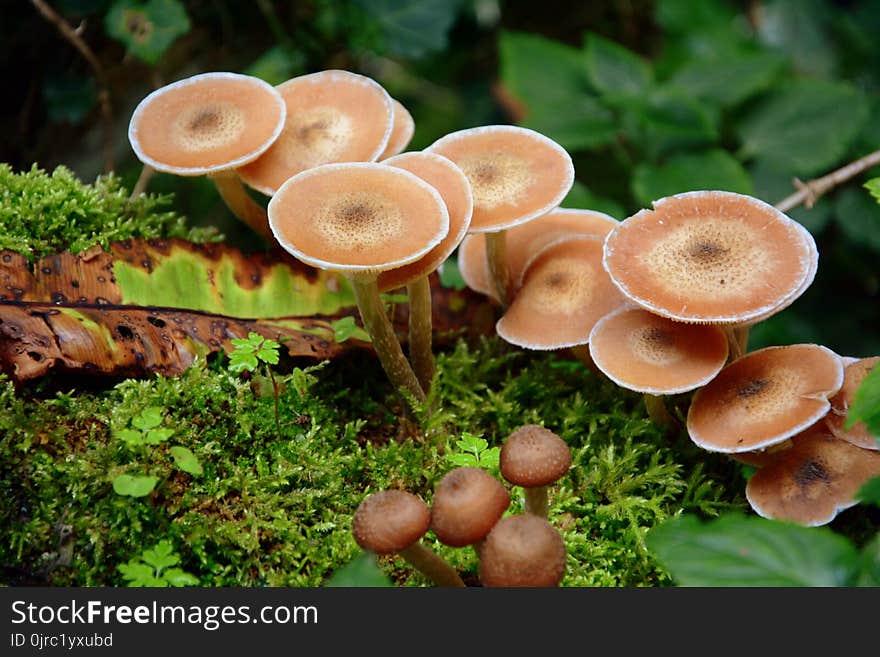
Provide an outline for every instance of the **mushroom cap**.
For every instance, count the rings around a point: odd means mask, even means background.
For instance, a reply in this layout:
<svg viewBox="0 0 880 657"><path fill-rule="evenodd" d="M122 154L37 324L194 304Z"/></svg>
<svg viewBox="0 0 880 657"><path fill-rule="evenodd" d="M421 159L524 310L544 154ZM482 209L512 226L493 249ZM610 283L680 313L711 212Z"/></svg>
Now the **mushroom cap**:
<svg viewBox="0 0 880 657"><path fill-rule="evenodd" d="M256 77L228 72L211 72L192 76L159 88L142 99L133 112L128 130L130 144L140 161L159 171L185 176L197 176L236 168L254 160L263 154L280 135L285 122L286 110L283 100L274 87Z"/></svg>
<svg viewBox="0 0 880 657"><path fill-rule="evenodd" d="M362 549L378 554L390 554L400 552L420 539L427 532L430 522L430 511L426 503L414 494L405 491L388 489L372 494L365 498L358 507L353 517L352 530L355 540Z"/></svg>
<svg viewBox="0 0 880 657"><path fill-rule="evenodd" d="M591 210L557 208L544 215L526 223L507 229L505 236L505 257L515 290L520 287L527 262L545 246L562 237L573 234L586 234L604 237L620 223L609 215ZM499 300L493 284L486 254L485 233L469 233L462 241L458 251L458 266L464 280L470 289Z"/></svg>
<svg viewBox="0 0 880 657"><path fill-rule="evenodd" d="M411 172L432 186L437 190L447 207L449 218L449 232L438 245L420 259L408 265L382 272L379 277L378 282L380 291L386 291L401 287L435 270L456 248L466 233L470 224L473 208L473 198L469 182L457 165L441 155L420 151L403 153L383 160L382 164L400 168Z"/></svg>
<svg viewBox="0 0 880 657"><path fill-rule="evenodd" d="M764 467L775 461L779 454L792 446L792 437L780 443L776 443L765 449L728 454L729 457L739 462L758 468Z"/></svg>
<svg viewBox="0 0 880 657"><path fill-rule="evenodd" d="M635 391L657 395L677 394L696 389L711 381L725 365L728 357L728 339L720 326L677 322L636 307L627 306L611 312L596 322L589 337L589 352L597 367L609 378L620 386Z"/></svg>
<svg viewBox="0 0 880 657"><path fill-rule="evenodd" d="M339 271L351 275L374 276L380 271L404 265L421 258L445 237L449 228L449 218L445 203L435 189L411 172L377 163L338 163L318 166L300 173L287 180L272 197L267 208L271 230L283 248L302 261L318 268Z"/></svg>
<svg viewBox="0 0 880 657"><path fill-rule="evenodd" d="M602 239L596 236L578 235L563 238L545 247L532 259L525 272L522 286L505 312L496 324L496 332L505 341L527 349L540 350L559 349L587 343L595 322L612 310L624 304L626 300L615 287L601 265Z"/></svg>
<svg viewBox="0 0 880 657"><path fill-rule="evenodd" d="M472 467L458 467L447 473L437 484L431 507L431 527L440 543L455 547L460 547L481 541L496 523L509 506L510 500L509 493L502 483L480 468Z"/></svg>
<svg viewBox="0 0 880 657"><path fill-rule="evenodd" d="M856 393L865 378L880 362L880 357L869 357L856 360L845 365L844 372L844 381L840 390L831 400L831 410L825 418L826 424L835 437L849 442L861 448L872 450L880 450L878 443L879 436L870 435L866 423L860 422L853 425L849 430L845 429L845 425L849 408L854 402Z"/></svg>
<svg viewBox="0 0 880 657"><path fill-rule="evenodd" d="M404 105L396 99L392 98L392 102L394 109L394 113L392 131L385 149L377 159L383 161L388 158L403 152L409 144L414 135L415 125L413 117Z"/></svg>
<svg viewBox="0 0 880 657"><path fill-rule="evenodd" d="M728 365L711 381L694 394L687 417L687 429L692 441L704 449L726 453L754 451L781 442L799 433L825 416L831 407L829 398L838 392L843 383L843 366L838 356L826 347L813 344L793 345L768 347L746 354Z"/></svg>
<svg viewBox="0 0 880 657"><path fill-rule="evenodd" d="M793 438L791 448L781 451L771 463L761 468L750 477L746 486L746 497L753 510L763 517L788 521L807 526L817 526L826 524L835 518L840 511L858 504L856 495L861 487L868 479L880 475L880 452L863 449L833 436L821 422Z"/></svg>
<svg viewBox="0 0 880 657"><path fill-rule="evenodd" d="M559 205L574 183L574 168L570 155L556 142L533 130L511 125L489 125L457 131L440 138L426 149L446 156L460 167L471 182L474 195L474 210L470 232L491 232L503 230L539 217Z"/></svg>
<svg viewBox="0 0 880 657"><path fill-rule="evenodd" d="M251 187L267 195L273 195L289 177L321 164L345 162L369 162L377 160L387 146L394 122L394 105L386 90L371 78L347 71L331 69L292 78L276 87L288 110L283 131L275 143L260 158L238 170L239 176Z"/></svg>
<svg viewBox="0 0 880 657"><path fill-rule="evenodd" d="M526 487L539 487L554 483L567 472L571 464L571 452L564 440L552 431L538 425L523 425L509 435L500 451L500 470L503 477L511 484Z"/></svg>
<svg viewBox="0 0 880 657"><path fill-rule="evenodd" d="M482 585L488 587L554 587L560 584L565 572L567 554L562 535L545 519L532 514L522 514L502 518L489 533L480 549L479 577Z"/></svg>
<svg viewBox="0 0 880 657"><path fill-rule="evenodd" d="M650 311L679 321L713 323L740 324L771 314L803 292L817 255L816 245L810 233L774 207L750 196L725 191L695 191L667 197L654 202L653 210L645 209L626 219L606 238L603 262L613 281L629 299Z"/></svg>

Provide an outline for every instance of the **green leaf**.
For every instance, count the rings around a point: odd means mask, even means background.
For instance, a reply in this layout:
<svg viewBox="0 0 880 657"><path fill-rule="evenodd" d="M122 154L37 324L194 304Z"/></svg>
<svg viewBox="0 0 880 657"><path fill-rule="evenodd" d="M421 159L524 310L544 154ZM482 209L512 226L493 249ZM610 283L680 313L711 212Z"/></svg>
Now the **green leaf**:
<svg viewBox="0 0 880 657"><path fill-rule="evenodd" d="M255 370L258 366L257 356L252 351L241 351L237 349L229 353L229 361L228 368L234 372L239 372L244 370L251 371Z"/></svg>
<svg viewBox="0 0 880 657"><path fill-rule="evenodd" d="M498 468L500 464L500 447L495 447L486 449L479 454L479 463L480 467L491 470L494 470Z"/></svg>
<svg viewBox="0 0 880 657"><path fill-rule="evenodd" d="M471 433L463 433L461 438L454 442L459 449L477 454L484 450L488 447L488 442L484 439Z"/></svg>
<svg viewBox="0 0 880 657"><path fill-rule="evenodd" d="M367 552L362 552L347 564L335 571L325 584L326 587L389 587L393 585L391 581L379 567L375 556Z"/></svg>
<svg viewBox="0 0 880 657"><path fill-rule="evenodd" d="M816 174L838 163L860 130L868 115L868 107L864 94L848 83L803 79L788 83L774 91L743 119L738 128L738 135L742 142L741 153L745 158L762 157L776 168L792 175L805 176Z"/></svg>
<svg viewBox="0 0 880 657"><path fill-rule="evenodd" d="M880 477L873 477L873 478L864 483L856 494L856 499L863 503L872 504L876 506L880 506Z"/></svg>
<svg viewBox="0 0 880 657"><path fill-rule="evenodd" d="M703 524L694 516L679 516L665 522L648 532L647 546L681 586L729 587L734 586L767 587L798 586L847 586L854 580L860 567L857 549L845 538L826 527L804 527L757 517L729 514Z"/></svg>
<svg viewBox="0 0 880 657"><path fill-rule="evenodd" d="M421 0L417 3L406 0L355 0L355 4L364 10L365 19L376 23L382 36L383 46L388 53L409 58L419 58L429 53L446 49L448 42L448 34L458 14L461 4L458 0Z"/></svg>
<svg viewBox="0 0 880 657"><path fill-rule="evenodd" d="M141 476L122 474L115 477L112 481L112 485L114 490L117 494L134 497L142 497L148 495L154 488L159 478L152 476Z"/></svg>
<svg viewBox="0 0 880 657"><path fill-rule="evenodd" d="M113 435L123 441L130 446L136 446L144 444L144 436L141 431L130 429L122 429L113 433Z"/></svg>
<svg viewBox="0 0 880 657"><path fill-rule="evenodd" d="M695 58L688 61L677 72L668 84L698 98L725 108L737 105L770 87L776 79L785 64L785 58L778 54L770 52L750 52L712 59Z"/></svg>
<svg viewBox="0 0 880 657"><path fill-rule="evenodd" d="M147 432L144 438L144 442L147 444L156 445L162 443L174 434L174 430L169 428L159 428L157 429L152 429Z"/></svg>
<svg viewBox="0 0 880 657"><path fill-rule="evenodd" d="M191 25L183 4L177 0L149 0L142 2L135 0L117 0L110 8L105 17L106 32L124 44L128 52L151 65L155 65L173 42L179 37L189 32Z"/></svg>
<svg viewBox="0 0 880 657"><path fill-rule="evenodd" d="M354 317L350 316L346 316L337 320L333 321L332 325L334 332L334 338L336 342L343 342L352 337L366 341L370 341L370 337L368 333L356 324Z"/></svg>
<svg viewBox="0 0 880 657"><path fill-rule="evenodd" d="M203 472L203 468L195 455L187 448L180 446L172 446L169 451L177 466L182 470L193 475L201 475Z"/></svg>
<svg viewBox="0 0 880 657"><path fill-rule="evenodd" d="M862 548L861 555L861 569L855 586L866 587L876 587L880 586L880 532L875 537Z"/></svg>
<svg viewBox="0 0 880 657"><path fill-rule="evenodd" d="M789 0L768 0L763 2L760 10L761 18L756 23L755 30L758 41L789 56L796 71L815 77L831 77L837 67L838 50L835 45L829 26L833 24L835 14L830 10L832 5L824 0L800 0L794 3ZM840 52L844 52L844 48L840 48Z"/></svg>
<svg viewBox="0 0 880 657"><path fill-rule="evenodd" d="M796 191L791 175L787 172L778 170L763 159L757 159L748 166L752 178L754 187L754 195L771 204L776 204ZM807 208L800 206L785 213L806 228L817 237L833 218L833 204L831 196L821 196L813 207Z"/></svg>
<svg viewBox="0 0 880 657"><path fill-rule="evenodd" d="M462 276L455 257L449 257L437 269L441 285L444 287L460 290L466 289L467 285Z"/></svg>
<svg viewBox="0 0 880 657"><path fill-rule="evenodd" d="M594 33L587 33L584 48L586 67L589 80L601 95L619 98L627 98L645 94L653 83L653 73L649 63L637 54L615 42Z"/></svg>
<svg viewBox="0 0 880 657"><path fill-rule="evenodd" d="M649 158L657 158L671 151L699 146L705 146L716 142L719 135L719 116L716 110L681 92L673 89L664 89L652 94L644 103L632 103L627 108L629 123L633 126L628 128L631 139L644 149Z"/></svg>
<svg viewBox="0 0 880 657"><path fill-rule="evenodd" d="M136 416L132 420L132 425L141 430L146 431L160 425L163 419L163 408L159 407L149 407L144 409Z"/></svg>
<svg viewBox="0 0 880 657"><path fill-rule="evenodd" d="M244 69L244 73L261 79L274 86L278 85L298 75L305 73L305 55L298 51L276 45L266 51L255 60L251 65Z"/></svg>
<svg viewBox="0 0 880 657"><path fill-rule="evenodd" d="M256 357L263 362L271 365L278 364L279 360L279 349L280 345L277 341L267 338L265 338L256 353Z"/></svg>
<svg viewBox="0 0 880 657"><path fill-rule="evenodd" d="M163 587L167 585L162 579L155 577L154 569L147 565L136 560L133 560L128 563L117 566L117 568L127 582L127 586L132 587Z"/></svg>
<svg viewBox="0 0 880 657"><path fill-rule="evenodd" d="M157 574L166 568L178 564L180 559L174 552L174 548L170 542L166 540L162 540L151 549L145 549L140 556L141 560L153 567Z"/></svg>
<svg viewBox="0 0 880 657"><path fill-rule="evenodd" d="M200 581L194 576L186 572L179 568L171 568L162 573L162 579L173 587L198 586Z"/></svg>
<svg viewBox="0 0 880 657"><path fill-rule="evenodd" d="M452 453L448 454L446 460L454 466L467 467L479 467L479 458L473 454L465 452L466 453Z"/></svg>
<svg viewBox="0 0 880 657"><path fill-rule="evenodd" d="M615 138L617 127L613 114L599 102L590 90L582 54L578 49L534 34L505 31L499 36L499 52L502 87L523 107L524 115L520 123L553 139L569 150L587 149L610 142ZM546 73L552 69L552 76Z"/></svg>
<svg viewBox="0 0 880 657"><path fill-rule="evenodd" d="M880 178L874 178L867 181L864 186L879 204L880 202Z"/></svg>
<svg viewBox="0 0 880 657"><path fill-rule="evenodd" d="M864 422L868 429L870 435L880 436L880 367L874 367L862 381L855 395L853 403L849 408L845 424L846 429L852 428L857 422Z"/></svg>
<svg viewBox="0 0 880 657"><path fill-rule="evenodd" d="M659 167L645 162L636 167L632 181L632 192L637 201L648 208L652 201L677 193L698 190L720 190L748 194L752 193L751 178L739 162L725 151L716 149L701 153L677 155L670 158Z"/></svg>
<svg viewBox="0 0 880 657"><path fill-rule="evenodd" d="M565 199L561 202L561 207L566 208L591 210L601 212L619 220L627 215L623 206L617 202L603 197L594 193L581 182L576 179L573 185Z"/></svg>

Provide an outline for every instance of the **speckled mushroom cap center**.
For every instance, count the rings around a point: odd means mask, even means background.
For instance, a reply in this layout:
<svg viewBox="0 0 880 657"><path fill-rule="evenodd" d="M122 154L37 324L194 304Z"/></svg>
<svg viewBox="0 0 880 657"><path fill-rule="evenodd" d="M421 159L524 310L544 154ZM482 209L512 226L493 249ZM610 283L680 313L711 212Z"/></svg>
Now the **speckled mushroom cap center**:
<svg viewBox="0 0 880 657"><path fill-rule="evenodd" d="M618 385L631 390L657 395L682 393L707 384L724 366L728 356L728 340L722 329L714 325L688 324L671 320L638 308L626 307L608 314L596 323L590 335L589 344L590 354L597 367Z"/></svg>
<svg viewBox="0 0 880 657"><path fill-rule="evenodd" d="M430 510L425 502L410 492L389 489L372 494L363 500L354 514L352 528L353 535L359 546L366 550L379 554L388 554L400 552L420 539L428 529L430 521Z"/></svg>
<svg viewBox="0 0 880 657"><path fill-rule="evenodd" d="M146 96L135 109L129 125L129 140L139 159L157 170L182 175L200 175L238 167L259 157L278 137L284 125L286 110L280 94L270 85L255 77L225 72L199 74L163 87Z"/></svg>
<svg viewBox="0 0 880 657"><path fill-rule="evenodd" d="M287 107L287 117L283 131L275 144L258 159L238 171L239 175L250 186L268 195L272 194L290 177L300 172L319 165L338 162L375 161L386 148L394 124L394 108L391 97L380 85L369 77L341 70L327 70L294 78L276 87Z"/></svg>
<svg viewBox="0 0 880 657"><path fill-rule="evenodd" d="M657 314L681 321L719 323L743 323L781 306L805 289L804 283L814 270L816 246L809 234L775 208L752 197L729 192L706 191L681 194L656 201L653 210L643 210L622 222L605 240L604 266L619 289L635 303Z"/></svg>
<svg viewBox="0 0 880 657"><path fill-rule="evenodd" d="M530 349L556 349L588 343L591 329L597 320L609 312L624 304L626 300L615 287L601 265L602 240L595 236L573 236L548 245L529 264L523 279L523 284L512 302L496 325L497 334L507 342Z"/></svg>
<svg viewBox="0 0 880 657"><path fill-rule="evenodd" d="M439 540L446 545L457 547L473 544L483 539L509 506L510 500L509 493L502 483L480 468L472 467L458 467L446 474L437 485L431 505L431 528Z"/></svg>
<svg viewBox="0 0 880 657"><path fill-rule="evenodd" d="M491 587L557 587L563 579L567 555L564 542L561 535L547 520L531 514L507 516L500 520L486 538L480 549L480 561L479 570L481 585Z"/></svg>
<svg viewBox="0 0 880 657"><path fill-rule="evenodd" d="M410 172L376 163L326 164L303 172L287 180L268 203L269 226L281 246L300 260L318 268L340 271L352 275L375 276L381 271L413 262L439 244L449 231L449 218L445 203L435 189Z"/></svg>
<svg viewBox="0 0 880 657"><path fill-rule="evenodd" d="M880 450L877 440L878 436L871 435L865 422L858 422L848 429L844 426L850 406L854 403L856 394L866 376L875 368L880 366L880 356L856 359L845 365L844 382L840 390L831 400L832 407L825 420L830 431L837 437L865 449Z"/></svg>
<svg viewBox="0 0 880 657"><path fill-rule="evenodd" d="M839 357L827 348L810 343L775 347L768 347L745 355L728 365L711 381L695 393L687 417L687 430L692 440L698 445L711 451L728 452L744 452L762 448L783 441L810 426L826 415L830 408L830 397L837 393L843 382L843 366Z"/></svg>
<svg viewBox="0 0 880 657"><path fill-rule="evenodd" d="M493 125L457 131L440 138L425 150L446 156L460 167L472 184L474 199L474 211L470 231L477 232L502 230L539 217L559 205L573 185L574 169L571 158L561 146L540 133L521 127L505 125Z"/></svg>
<svg viewBox="0 0 880 657"><path fill-rule="evenodd" d="M536 487L548 485L560 479L569 469L571 462L571 454L568 445L554 432L538 425L526 425L517 429L507 437L500 451L500 469L503 477L513 485L528 487Z"/></svg>

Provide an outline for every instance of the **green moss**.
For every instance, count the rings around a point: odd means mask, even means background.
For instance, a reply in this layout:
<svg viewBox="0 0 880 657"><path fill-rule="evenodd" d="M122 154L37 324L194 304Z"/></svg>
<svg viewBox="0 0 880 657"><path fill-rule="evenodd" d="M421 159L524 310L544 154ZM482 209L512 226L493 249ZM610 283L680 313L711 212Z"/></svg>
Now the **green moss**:
<svg viewBox="0 0 880 657"><path fill-rule="evenodd" d="M67 167L59 166L50 174L34 165L29 171L17 173L7 164L0 164L0 250L9 249L34 259L66 250L77 253L99 243L106 249L111 241L135 238L179 237L201 242L220 238L214 230L189 228L184 218L167 209L171 203L171 195L143 194L132 200L118 177L112 174L99 176L93 184L83 184Z"/></svg>
<svg viewBox="0 0 880 657"><path fill-rule="evenodd" d="M491 338L474 347L462 342L437 358L438 372L432 400L441 410L430 419L432 440L413 436L413 423L399 420L401 405L370 354L354 354L313 370L293 370L291 363L282 363L281 434L275 426L272 398L253 382L228 372L225 360L197 364L180 377L127 380L105 391L41 394L34 390L14 390L7 381L0 390L0 495L13 502L0 508L0 527L9 540L0 545L0 560L10 581L71 585L124 585L118 567L160 540L169 540L181 556L180 566L208 586L317 586L359 553L350 533L351 516L366 493L392 486L406 488L429 501L437 481L455 464L446 456L462 432L480 435L491 445L499 445L510 431L527 422L538 422L558 432L573 449L573 468L552 495L551 520L563 533L570 555L564 586L660 586L671 582L646 551L643 538L648 528L684 509L711 515L722 509L743 507L738 469L730 460L708 458L686 440L669 440L646 419L640 398L599 380L579 364L556 355L521 352ZM115 435L146 407L164 408L163 426L174 430L163 444L131 446ZM113 492L111 478L122 472L158 476L156 490L145 498L126 498ZM399 559L383 557L379 563L398 585L419 586L428 582ZM474 550L449 548L435 543L434 547L473 580L478 568ZM195 477L176 468L168 450L176 444L190 449L205 469ZM521 511L520 491L514 490L510 513Z"/></svg>

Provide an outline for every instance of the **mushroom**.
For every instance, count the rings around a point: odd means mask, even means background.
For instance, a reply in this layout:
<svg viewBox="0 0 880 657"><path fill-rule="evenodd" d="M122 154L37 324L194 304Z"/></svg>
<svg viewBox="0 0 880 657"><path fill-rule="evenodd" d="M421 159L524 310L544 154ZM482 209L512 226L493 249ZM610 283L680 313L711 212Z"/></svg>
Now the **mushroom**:
<svg viewBox="0 0 880 657"><path fill-rule="evenodd" d="M752 452L787 440L823 418L831 408L830 399L843 385L843 366L839 357L828 348L813 344L795 344L784 346L767 347L747 354L729 364L713 379L694 394L687 417L687 430L692 441L706 450L729 453Z"/></svg>
<svg viewBox="0 0 880 657"><path fill-rule="evenodd" d="M496 324L496 331L501 338L514 345L533 350L552 350L587 344L594 324L602 317L627 302L601 267L602 239L596 236L576 235L563 238L544 247L526 266L522 286L505 312Z"/></svg>
<svg viewBox="0 0 880 657"><path fill-rule="evenodd" d="M791 447L778 453L772 462L762 467L749 478L746 488L746 497L753 510L763 517L791 522L807 526L817 526L827 524L843 510L859 504L856 496L861 486L871 478L880 475L880 453L862 448L833 436L823 422L819 422L793 438Z"/></svg>
<svg viewBox="0 0 880 657"><path fill-rule="evenodd" d="M765 317L790 303L805 290L815 272L816 246L808 231L774 207L750 196L725 191L694 191L667 197L654 202L653 209L645 209L626 219L605 239L603 263L611 278L625 296L647 310L677 321L728 325L732 359L738 357L741 342L734 337L734 327Z"/></svg>
<svg viewBox="0 0 880 657"><path fill-rule="evenodd" d="M246 184L266 195L272 196L287 179L296 174L322 164L349 162L371 162L377 160L387 147L394 123L394 107L391 98L383 87L369 77L347 71L331 69L292 78L276 87L286 106L287 116L283 131L277 140L262 156L237 171Z"/></svg>
<svg viewBox="0 0 880 657"><path fill-rule="evenodd" d="M564 577L567 555L563 538L555 528L545 519L533 514L523 514L504 517L491 530L480 548L479 574L482 585L486 587L558 587Z"/></svg>
<svg viewBox="0 0 880 657"><path fill-rule="evenodd" d="M412 116L404 105L396 99L392 98L392 103L394 107L394 114L392 132L385 149L377 159L383 161L390 157L402 153L410 143L414 134L415 124Z"/></svg>
<svg viewBox="0 0 880 657"><path fill-rule="evenodd" d="M505 480L513 485L523 487L525 494L525 511L543 518L548 517L548 487L560 479L568 470L571 464L571 454L568 445L554 432L538 425L531 424L522 426L509 435L500 451L500 471Z"/></svg>
<svg viewBox="0 0 880 657"><path fill-rule="evenodd" d="M408 171L378 163L340 163L323 165L302 172L285 181L269 202L268 209L270 227L279 244L296 258L312 266L342 273L351 280L360 314L378 357L390 380L398 390L404 389L418 402L424 401L425 395L402 349L379 296L377 280L381 271L405 265L419 259L440 243L449 231L449 216L445 204L436 189Z"/></svg>
<svg viewBox="0 0 880 657"><path fill-rule="evenodd" d="M675 423L663 403L663 396L688 392L706 384L714 378L725 365L728 357L728 339L723 330L716 325L688 324L670 320L637 307L625 306L609 313L595 323L589 337L589 349L592 362L610 379L621 387L643 393L649 415L657 423L669 427Z"/></svg>
<svg viewBox="0 0 880 657"><path fill-rule="evenodd" d="M512 298L512 288L505 251L505 230L540 217L559 205L572 187L574 180L574 168L570 155L556 142L533 130L512 125L489 125L457 131L440 138L426 149L448 157L462 169L470 181L474 192L474 212L470 232L486 232L486 251L496 295L506 306Z"/></svg>
<svg viewBox="0 0 880 657"><path fill-rule="evenodd" d="M440 542L451 547L462 547L468 545L478 546L507 509L510 502L509 493L502 483L480 468L463 466L455 468L442 477L436 486L431 507L431 528Z"/></svg>
<svg viewBox="0 0 880 657"><path fill-rule="evenodd" d="M454 568L421 541L430 524L430 511L426 503L414 494L404 491L390 489L371 494L362 501L353 516L352 531L356 542L362 549L379 555L398 554L439 586L463 587L464 583Z"/></svg>
<svg viewBox="0 0 880 657"><path fill-rule="evenodd" d="M564 236L575 234L597 235L604 238L619 222L609 215L591 210L564 208L557 208L529 222L506 229L505 236L506 257L510 274L513 297L521 286L526 263L546 245ZM493 285L486 252L486 235L482 233L469 233L462 241L458 250L458 264L463 280L473 290L491 297L500 303Z"/></svg>
<svg viewBox="0 0 880 657"><path fill-rule="evenodd" d="M183 176L208 175L232 213L263 237L270 237L266 210L252 199L235 173L235 169L260 157L278 138L284 126L286 110L282 97L275 88L256 77L226 72L212 72L195 75L157 89L141 100L133 112L128 129L129 141L139 160L156 170Z"/></svg>
<svg viewBox="0 0 880 657"><path fill-rule="evenodd" d="M379 291L384 292L406 286L409 303L409 351L413 368L424 391L429 391L434 373L434 361L432 349L432 317L431 290L428 276L454 251L464 236L470 224L473 208L473 197L469 181L455 164L443 156L433 153L421 151L400 154L384 160L383 164L404 169L416 175L436 189L445 203L449 214L449 231L446 237L426 255L411 264L385 271L379 275L378 282Z"/></svg>
<svg viewBox="0 0 880 657"><path fill-rule="evenodd" d="M879 436L874 436L869 433L867 425L863 422L858 422L847 430L846 425L847 416L850 406L854 403L856 393L867 375L880 363L880 357L869 357L867 358L851 359L851 362L845 364L843 385L840 390L831 400L831 409L825 420L830 431L838 438L849 442L861 448L872 450L880 450L878 443Z"/></svg>

